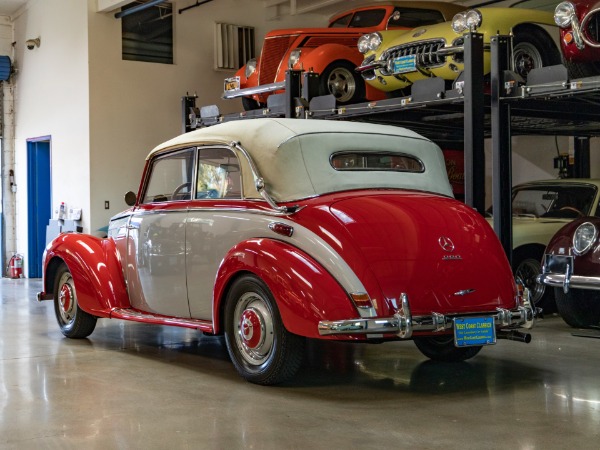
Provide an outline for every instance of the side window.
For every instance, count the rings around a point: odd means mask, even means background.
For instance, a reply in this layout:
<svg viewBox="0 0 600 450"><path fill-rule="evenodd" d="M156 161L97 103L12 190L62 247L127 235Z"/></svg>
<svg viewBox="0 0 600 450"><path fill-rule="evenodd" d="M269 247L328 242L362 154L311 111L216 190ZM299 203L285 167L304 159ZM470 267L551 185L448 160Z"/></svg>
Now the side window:
<svg viewBox="0 0 600 450"><path fill-rule="evenodd" d="M231 149L225 148L203 148L199 150L198 169L198 176L195 194L196 199L226 198L233 199L240 199L242 194L241 189L241 181L240 164L235 154Z"/></svg>
<svg viewBox="0 0 600 450"><path fill-rule="evenodd" d="M434 10L403 8L396 8L389 21L388 28L415 28L420 26L431 25L444 22L444 18L441 12Z"/></svg>
<svg viewBox="0 0 600 450"><path fill-rule="evenodd" d="M152 161L150 173L142 202L143 203L149 203L182 200L189 199L191 191L194 165L194 155L195 149L191 148L171 153L167 155L158 157Z"/></svg>
<svg viewBox="0 0 600 450"><path fill-rule="evenodd" d="M329 26L331 28L344 28L348 27L348 25L352 16L352 14L347 14L330 23Z"/></svg>

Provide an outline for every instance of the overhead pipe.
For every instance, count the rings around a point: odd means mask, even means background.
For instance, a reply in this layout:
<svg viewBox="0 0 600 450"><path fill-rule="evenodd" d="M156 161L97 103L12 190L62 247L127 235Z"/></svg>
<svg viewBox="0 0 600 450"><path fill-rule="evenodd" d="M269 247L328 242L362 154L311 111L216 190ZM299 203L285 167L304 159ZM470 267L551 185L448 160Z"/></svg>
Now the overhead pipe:
<svg viewBox="0 0 600 450"><path fill-rule="evenodd" d="M137 12L145 10L149 8L157 5L164 2L166 0L151 0L146 3L138 5L122 11L115 13L114 17L118 19L132 14Z"/></svg>
<svg viewBox="0 0 600 450"><path fill-rule="evenodd" d="M199 6L201 5L209 2L213 0L202 0L204 1L197 0L195 4L182 8L178 10L178 13L181 14L185 11Z"/></svg>

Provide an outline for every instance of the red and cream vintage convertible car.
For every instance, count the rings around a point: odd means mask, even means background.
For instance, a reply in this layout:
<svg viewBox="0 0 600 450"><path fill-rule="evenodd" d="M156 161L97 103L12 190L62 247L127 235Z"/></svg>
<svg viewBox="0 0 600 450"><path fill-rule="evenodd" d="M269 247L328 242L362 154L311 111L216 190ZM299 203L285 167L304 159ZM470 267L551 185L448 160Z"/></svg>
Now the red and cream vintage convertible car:
<svg viewBox="0 0 600 450"><path fill-rule="evenodd" d="M92 334L98 318L113 318L196 329L209 334L223 334L234 366L245 379L260 384L275 384L291 377L301 364L305 338L352 341L375 341L413 340L421 352L433 359L452 361L469 359L501 337L528 343L530 335L517 329L532 327L535 317L526 292L515 285L510 266L490 225L471 208L453 199L440 148L420 135L398 127L345 122L290 119L257 119L226 123L188 133L160 145L149 154L138 194L129 193L131 208L111 219L106 240L83 234L62 234L49 244L45 252L43 290L37 298L53 301L59 326L66 337L82 338Z"/></svg>

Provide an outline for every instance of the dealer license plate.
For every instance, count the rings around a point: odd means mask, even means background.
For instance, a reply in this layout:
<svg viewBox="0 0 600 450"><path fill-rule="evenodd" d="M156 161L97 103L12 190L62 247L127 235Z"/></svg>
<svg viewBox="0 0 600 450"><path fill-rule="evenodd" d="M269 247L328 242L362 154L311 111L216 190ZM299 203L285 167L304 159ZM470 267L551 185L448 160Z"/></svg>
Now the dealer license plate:
<svg viewBox="0 0 600 450"><path fill-rule="evenodd" d="M496 344L496 339L494 321L493 317L488 316L484 317L472 317L454 318L454 328L455 346L459 347L489 345Z"/></svg>
<svg viewBox="0 0 600 450"><path fill-rule="evenodd" d="M407 55L395 58L394 58L392 62L392 72L395 74L412 72L416 71L416 55Z"/></svg>
<svg viewBox="0 0 600 450"><path fill-rule="evenodd" d="M224 90L227 91L239 90L240 88L240 78L241 77L237 76L236 77L226 78L224 82Z"/></svg>

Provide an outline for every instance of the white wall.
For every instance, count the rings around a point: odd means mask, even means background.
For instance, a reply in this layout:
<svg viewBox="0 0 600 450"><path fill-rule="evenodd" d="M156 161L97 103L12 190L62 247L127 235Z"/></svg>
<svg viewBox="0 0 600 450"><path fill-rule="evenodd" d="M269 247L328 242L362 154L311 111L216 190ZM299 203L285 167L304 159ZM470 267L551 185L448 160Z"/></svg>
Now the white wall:
<svg viewBox="0 0 600 450"><path fill-rule="evenodd" d="M512 182L513 186L522 183L535 180L552 179L558 178L558 170L554 168L554 159L557 155L557 148L560 153L574 154L573 139L565 136L514 136L512 140ZM486 167L486 207L492 204L492 176L493 172L491 140L487 139L485 145ZM600 138L592 138L590 142L590 160L591 178L600 178Z"/></svg>
<svg viewBox="0 0 600 450"><path fill-rule="evenodd" d="M78 206L84 209L84 223L89 225L89 135L88 66L86 4L78 0L31 0L14 21L14 32L15 45L14 64L19 71L14 79L15 117L15 176L18 189L16 194L17 208L17 251L27 256L27 175L26 171L27 139L45 136L51 136L52 207L63 201L69 206ZM32 50L25 49L25 40L41 37L41 46Z"/></svg>

